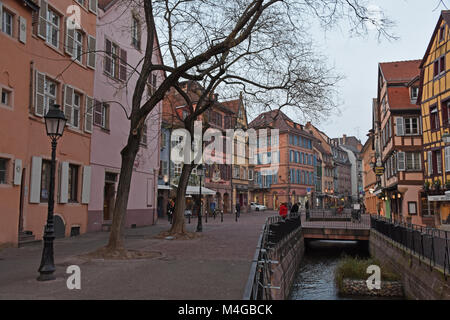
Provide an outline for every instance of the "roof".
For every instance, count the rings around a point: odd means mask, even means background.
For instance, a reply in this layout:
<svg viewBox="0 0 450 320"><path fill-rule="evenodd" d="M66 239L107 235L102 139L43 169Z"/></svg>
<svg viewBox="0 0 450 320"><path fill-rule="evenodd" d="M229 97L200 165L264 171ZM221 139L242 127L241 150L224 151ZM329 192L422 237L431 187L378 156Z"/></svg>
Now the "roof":
<svg viewBox="0 0 450 320"><path fill-rule="evenodd" d="M442 10L439 18L427 48L421 63L420 66L421 69L426 61L426 58L428 55L431 49L436 35L440 28L441 21L444 20L445 20L448 25L450 26L450 10Z"/></svg>
<svg viewBox="0 0 450 320"><path fill-rule="evenodd" d="M222 102L220 103L223 105L234 113L236 114L238 113L241 100L239 99L235 99L237 100L234 100Z"/></svg>
<svg viewBox="0 0 450 320"><path fill-rule="evenodd" d="M411 60L407 61L401 61L380 63L379 65L385 80L389 83L409 83L413 79L419 76L420 72L419 68L422 60Z"/></svg>
<svg viewBox="0 0 450 320"><path fill-rule="evenodd" d="M305 130L303 125L297 123L292 120L285 114L281 110L277 109L276 110L272 110L261 114L256 118L249 124L249 128L264 128L271 127L279 129L281 131L288 131L297 133L312 139L316 138L306 130ZM288 125L289 122L295 126Z"/></svg>
<svg viewBox="0 0 450 320"><path fill-rule="evenodd" d="M20 0L18 1L24 3L24 4L32 9L32 10L37 11L39 10L39 1L37 0Z"/></svg>
<svg viewBox="0 0 450 320"><path fill-rule="evenodd" d="M407 87L387 87L387 93L389 106L391 110L403 110L420 109L420 107L416 104L411 103L409 88Z"/></svg>

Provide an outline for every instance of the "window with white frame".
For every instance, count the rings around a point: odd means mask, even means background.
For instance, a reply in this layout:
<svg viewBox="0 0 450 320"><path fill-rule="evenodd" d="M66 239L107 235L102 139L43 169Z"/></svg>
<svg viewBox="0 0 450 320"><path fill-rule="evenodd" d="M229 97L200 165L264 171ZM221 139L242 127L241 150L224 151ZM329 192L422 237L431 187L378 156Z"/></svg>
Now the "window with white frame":
<svg viewBox="0 0 450 320"><path fill-rule="evenodd" d="M0 184L7 184L7 171L9 159L1 158L0 159Z"/></svg>
<svg viewBox="0 0 450 320"><path fill-rule="evenodd" d="M45 91L44 100L44 115L48 112L49 108L49 106L56 104L57 98L57 83L53 81L46 77L45 80L44 93Z"/></svg>
<svg viewBox="0 0 450 320"><path fill-rule="evenodd" d="M141 39L140 38L141 31L141 27L139 19L137 17L133 17L132 20L132 28L131 32L132 40L132 44L135 48L139 50L140 48Z"/></svg>
<svg viewBox="0 0 450 320"><path fill-rule="evenodd" d="M419 118L405 118L404 121L404 126L405 134L408 135L412 135L419 134Z"/></svg>
<svg viewBox="0 0 450 320"><path fill-rule="evenodd" d="M104 129L109 129L109 106L107 103L103 103L99 101L95 101L94 110L94 125L96 125Z"/></svg>
<svg viewBox="0 0 450 320"><path fill-rule="evenodd" d="M47 11L46 28L46 42L57 48L59 47L60 19L61 21L61 19L59 15L51 9L49 7Z"/></svg>
<svg viewBox="0 0 450 320"><path fill-rule="evenodd" d="M445 159L444 157L445 163L445 171L448 172L450 171L450 147L445 147L444 151L445 153Z"/></svg>
<svg viewBox="0 0 450 320"><path fill-rule="evenodd" d="M420 171L421 169L421 158L420 153L406 153L406 169L409 170Z"/></svg>
<svg viewBox="0 0 450 320"><path fill-rule="evenodd" d="M7 90L8 89L2 88L0 86L1 98L0 102L3 106L4 105L11 107L12 105L12 95L11 91Z"/></svg>
<svg viewBox="0 0 450 320"><path fill-rule="evenodd" d="M71 118L72 122L71 125L74 127L79 128L80 113L81 103L81 95L75 92L74 94L73 103L72 114Z"/></svg>
<svg viewBox="0 0 450 320"><path fill-rule="evenodd" d="M181 175L182 169L182 165L183 167L182 163L175 163L174 166L174 174L177 175Z"/></svg>
<svg viewBox="0 0 450 320"><path fill-rule="evenodd" d="M75 31L74 34L74 55L75 53L74 59L80 62L82 62L83 50L83 34L79 31Z"/></svg>
<svg viewBox="0 0 450 320"><path fill-rule="evenodd" d="M411 100L416 100L418 98L419 88L417 87L412 87L411 90Z"/></svg>
<svg viewBox="0 0 450 320"><path fill-rule="evenodd" d="M14 19L13 18L13 14L4 9L3 10L2 17L1 22L2 20L2 25L1 27L3 32L9 35L9 36L13 36L13 23Z"/></svg>
<svg viewBox="0 0 450 320"><path fill-rule="evenodd" d="M248 174L248 180L251 180L249 181L253 180L253 170L251 169L249 169Z"/></svg>

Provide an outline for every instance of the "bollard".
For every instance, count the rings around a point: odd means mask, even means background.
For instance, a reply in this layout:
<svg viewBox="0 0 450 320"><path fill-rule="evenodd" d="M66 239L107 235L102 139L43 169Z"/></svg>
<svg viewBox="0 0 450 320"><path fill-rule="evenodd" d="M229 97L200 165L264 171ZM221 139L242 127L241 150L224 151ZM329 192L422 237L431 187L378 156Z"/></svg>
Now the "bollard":
<svg viewBox="0 0 450 320"><path fill-rule="evenodd" d="M190 225L191 221L191 215L188 215L188 222Z"/></svg>
<svg viewBox="0 0 450 320"><path fill-rule="evenodd" d="M221 222L223 222L223 211L220 212L221 216Z"/></svg>
<svg viewBox="0 0 450 320"><path fill-rule="evenodd" d="M208 221L207 219L208 217L208 212L205 212L205 223L209 222Z"/></svg>

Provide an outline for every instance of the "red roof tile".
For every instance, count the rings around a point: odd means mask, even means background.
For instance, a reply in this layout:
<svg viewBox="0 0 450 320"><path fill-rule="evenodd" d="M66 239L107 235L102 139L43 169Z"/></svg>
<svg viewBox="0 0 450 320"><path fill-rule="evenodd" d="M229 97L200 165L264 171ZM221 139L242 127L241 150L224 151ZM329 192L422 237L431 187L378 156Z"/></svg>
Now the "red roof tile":
<svg viewBox="0 0 450 320"><path fill-rule="evenodd" d="M399 82L401 83L406 82L410 82L414 78L420 75L419 67L422 61L423 60L413 60L409 61L400 61L394 62L380 63L380 68L384 77L386 81L391 83L394 82Z"/></svg>
<svg viewBox="0 0 450 320"><path fill-rule="evenodd" d="M388 100L390 109L396 110L397 109L420 109L420 106L411 103L410 96L409 88L407 87L388 87Z"/></svg>

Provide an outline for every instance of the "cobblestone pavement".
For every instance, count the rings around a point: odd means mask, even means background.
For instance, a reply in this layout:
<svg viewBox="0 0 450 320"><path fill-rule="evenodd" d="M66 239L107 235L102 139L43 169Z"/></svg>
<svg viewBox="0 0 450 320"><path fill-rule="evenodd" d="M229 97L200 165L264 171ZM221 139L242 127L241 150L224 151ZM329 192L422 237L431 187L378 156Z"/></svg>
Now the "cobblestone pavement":
<svg viewBox="0 0 450 320"><path fill-rule="evenodd" d="M160 252L161 256L151 259L113 261L95 260L87 262L76 256L90 252L105 245L108 239L108 233L102 232L85 234L77 237L56 240L54 245L57 280L46 282L36 282L43 244L36 244L18 248L8 248L0 251L0 299L177 299L241 299L243 294L259 235L266 218L277 213L268 211L262 212L242 213L240 219L236 223L234 215L224 215L224 223L220 222L220 218L208 218L208 223L203 222L203 232L200 238L192 240L175 240L155 239L154 236L169 229L167 220L159 220L155 226L125 230L125 244L126 248ZM81 290L68 290L66 284L67 278L66 267L73 264L81 266ZM187 228L190 232L195 230L197 219L192 219L191 224L187 224Z"/></svg>

